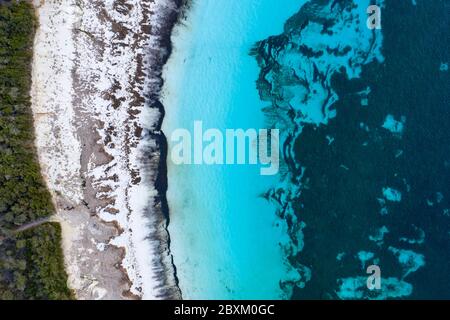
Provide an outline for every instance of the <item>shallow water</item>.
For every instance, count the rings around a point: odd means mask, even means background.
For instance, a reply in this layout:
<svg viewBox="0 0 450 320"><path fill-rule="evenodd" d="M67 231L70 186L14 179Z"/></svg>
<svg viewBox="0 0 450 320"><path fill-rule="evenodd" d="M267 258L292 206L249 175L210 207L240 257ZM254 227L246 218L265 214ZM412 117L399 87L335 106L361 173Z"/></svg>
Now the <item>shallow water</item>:
<svg viewBox="0 0 450 320"><path fill-rule="evenodd" d="M221 166L191 165L177 166L172 163L169 155L168 164L169 184L168 197L171 219L169 230L172 241L171 246L184 298L280 298L285 296L279 285L280 280L288 278L291 270L278 243L287 240L285 223L277 219L274 206L261 197L277 180L277 176L260 176L260 166L248 165ZM166 73L165 107L167 114L162 128L168 137L170 146L170 133L177 128L185 128L192 131L194 120L202 120L204 128L233 129L264 128L264 118L261 108L265 106L259 98L256 85L259 69L254 58L248 54L255 43L273 34L281 33L285 20L300 8L302 2L284 1L212 1L197 1L188 16L187 25L176 29L174 39L174 53L170 59Z"/></svg>

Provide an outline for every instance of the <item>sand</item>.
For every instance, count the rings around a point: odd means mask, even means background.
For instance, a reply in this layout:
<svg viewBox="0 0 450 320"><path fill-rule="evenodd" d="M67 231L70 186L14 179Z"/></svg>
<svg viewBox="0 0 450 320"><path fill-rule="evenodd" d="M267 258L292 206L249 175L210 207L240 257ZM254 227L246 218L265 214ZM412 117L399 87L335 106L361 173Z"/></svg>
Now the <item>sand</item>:
<svg viewBox="0 0 450 320"><path fill-rule="evenodd" d="M167 20L172 23L176 18L177 7L168 0L152 1L122 0L109 1L42 0L34 2L40 24L35 37L33 67L32 106L35 122L36 142L43 175L52 194L57 209L56 220L61 223L63 232L63 247L70 286L76 293L78 299L145 299L180 298L170 252L167 219L164 209L164 198L158 187L158 170L164 158L160 148L161 134L158 127L162 116L160 107L156 102L160 87L159 74L153 70L160 67L162 57L168 54L163 41L170 30L160 23Z"/></svg>

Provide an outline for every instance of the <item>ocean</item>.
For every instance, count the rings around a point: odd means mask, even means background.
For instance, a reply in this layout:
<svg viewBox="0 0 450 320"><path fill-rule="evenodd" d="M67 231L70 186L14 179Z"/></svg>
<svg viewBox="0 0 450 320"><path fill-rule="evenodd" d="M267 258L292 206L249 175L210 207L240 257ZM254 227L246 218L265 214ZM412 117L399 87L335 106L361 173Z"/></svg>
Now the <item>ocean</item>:
<svg viewBox="0 0 450 320"><path fill-rule="evenodd" d="M260 176L259 167L250 165L220 166L193 165L175 166L168 155L168 197L170 216L171 249L184 298L236 299L241 298L281 298L284 294L279 285L279 281L289 276L290 268L278 243L288 236L283 221L277 218L274 206L260 196L277 181L276 176ZM194 1L186 21L173 32L174 50L165 72L166 89L163 103L166 111L163 129L170 142L171 132L178 128L192 129L195 120L202 120L205 128L216 128L222 130L229 128L265 128L265 119L261 110L264 105L259 98L256 86L259 70L256 60L248 54L254 44L268 36L282 32L285 20L299 9L299 4L292 1L212 1Z"/></svg>
<svg viewBox="0 0 450 320"><path fill-rule="evenodd" d="M172 35L173 52L164 71L165 84L163 102L166 113L162 129L169 141L167 199L169 204L171 249L183 299L373 299L449 297L449 172L448 93L448 1L295 1L287 0L215 1L193 1ZM234 128L276 128L280 130L282 161L280 173L275 176L261 176L257 165L176 165L169 154L175 143L169 139L176 129L185 128L192 132L196 120L202 121L205 128L229 129ZM366 27L367 7L375 3L381 8L382 28L373 30ZM366 288L367 266L377 266L381 273L381 289L373 291Z"/></svg>

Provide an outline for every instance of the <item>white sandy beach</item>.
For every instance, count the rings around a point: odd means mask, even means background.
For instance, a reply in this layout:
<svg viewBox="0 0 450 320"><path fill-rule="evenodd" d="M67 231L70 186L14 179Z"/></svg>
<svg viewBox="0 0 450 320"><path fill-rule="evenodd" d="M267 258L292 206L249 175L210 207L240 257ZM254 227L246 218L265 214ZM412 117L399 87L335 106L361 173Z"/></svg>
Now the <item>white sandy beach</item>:
<svg viewBox="0 0 450 320"><path fill-rule="evenodd" d="M149 72L154 60L151 55L161 56L166 48L159 49L161 34L160 23L177 8L168 0L153 1L123 0L84 1L66 0L35 1L40 25L35 38L33 69L32 106L35 120L36 142L43 173L57 208L57 218L62 224L66 268L69 275L69 286L74 289L79 299L116 299L131 298L154 299L166 297L177 298L181 295L176 287L168 244L168 235L155 184L160 155L159 145L153 137L160 117L159 110L151 107L149 96L159 89L157 75Z"/></svg>

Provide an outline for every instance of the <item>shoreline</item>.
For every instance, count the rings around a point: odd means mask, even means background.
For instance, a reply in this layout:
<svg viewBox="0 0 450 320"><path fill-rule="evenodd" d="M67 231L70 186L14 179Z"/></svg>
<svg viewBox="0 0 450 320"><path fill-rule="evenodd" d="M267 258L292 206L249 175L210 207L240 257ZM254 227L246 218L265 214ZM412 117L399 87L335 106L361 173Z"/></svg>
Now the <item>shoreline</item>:
<svg viewBox="0 0 450 320"><path fill-rule="evenodd" d="M66 269L69 275L69 287L75 291L79 299L182 299L170 250L170 236L167 230L169 215L166 197L167 179L165 172L167 150L165 136L160 130L165 110L159 100L162 84L161 71L171 52L171 32L185 1L180 0L137 3L133 1L115 1L109 10L99 1L76 4L71 0L67 0L62 5L49 1L34 2L37 15L41 21L35 40L36 49L33 60L33 110L37 135L36 141L43 174L57 207L57 218L62 227ZM73 35L71 39L63 39L67 32Z"/></svg>
<svg viewBox="0 0 450 320"><path fill-rule="evenodd" d="M170 264L173 270L174 281L178 292L176 297L181 300L183 299L183 294L179 285L179 280L177 272L177 267L174 261L171 249L171 236L169 231L170 217L170 212L167 194L169 184L168 179L168 165L167 161L168 155L168 141L166 136L162 129L163 124L166 114L164 103L163 91L165 80L164 75L164 70L173 52L173 47L172 36L174 31L185 17L186 12L190 9L192 0L174 0L178 8L177 12L173 16L166 32L162 32L165 35L162 41L165 45L167 51L161 63L157 64L158 68L159 76L161 83L158 91L158 95L153 105L159 110L160 114L155 130L159 132L153 136L158 142L160 150L160 159L157 178L155 182L155 187L158 191L158 195L161 206L161 211L165 219L165 224L164 229L167 235L167 246L170 257Z"/></svg>

